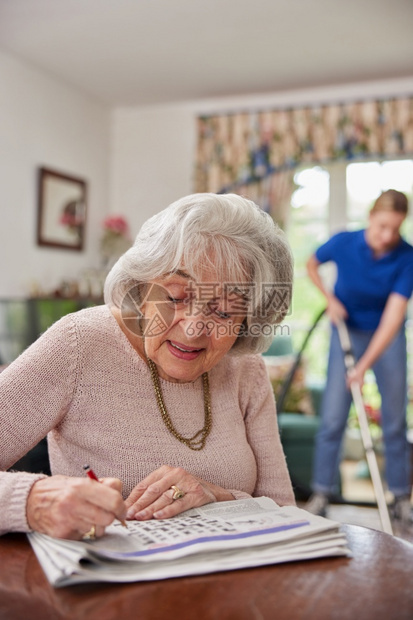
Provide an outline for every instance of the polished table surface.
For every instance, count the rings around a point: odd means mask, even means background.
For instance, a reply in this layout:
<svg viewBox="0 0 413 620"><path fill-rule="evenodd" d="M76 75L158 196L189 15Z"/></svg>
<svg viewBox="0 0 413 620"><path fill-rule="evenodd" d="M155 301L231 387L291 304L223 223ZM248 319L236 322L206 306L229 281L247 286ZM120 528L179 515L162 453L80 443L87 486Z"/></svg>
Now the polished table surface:
<svg viewBox="0 0 413 620"><path fill-rule="evenodd" d="M357 526L343 525L354 557L328 558L198 576L129 584L86 584L56 589L50 586L25 536L21 534L10 534L0 538L0 620L113 620L137 620L251 620L294 619L413 620L413 545L378 531Z"/></svg>

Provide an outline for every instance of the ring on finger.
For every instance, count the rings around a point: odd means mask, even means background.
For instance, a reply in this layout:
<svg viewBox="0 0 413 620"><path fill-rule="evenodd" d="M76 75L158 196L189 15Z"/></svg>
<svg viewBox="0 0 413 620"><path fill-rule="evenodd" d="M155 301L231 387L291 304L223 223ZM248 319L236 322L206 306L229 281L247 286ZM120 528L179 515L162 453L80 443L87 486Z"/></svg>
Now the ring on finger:
<svg viewBox="0 0 413 620"><path fill-rule="evenodd" d="M94 525L92 525L91 529L85 534L83 536L83 540L94 540L96 537L96 526Z"/></svg>
<svg viewBox="0 0 413 620"><path fill-rule="evenodd" d="M172 496L172 500L174 501L178 499L182 498L186 495L185 494L178 486L174 485L172 485L171 488L173 492Z"/></svg>

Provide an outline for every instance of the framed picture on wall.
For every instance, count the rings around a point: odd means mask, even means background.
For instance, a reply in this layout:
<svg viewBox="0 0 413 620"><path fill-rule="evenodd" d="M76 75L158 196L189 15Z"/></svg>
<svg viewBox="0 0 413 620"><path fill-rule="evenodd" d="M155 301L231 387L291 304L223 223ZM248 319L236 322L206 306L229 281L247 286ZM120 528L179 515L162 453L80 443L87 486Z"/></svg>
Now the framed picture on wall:
<svg viewBox="0 0 413 620"><path fill-rule="evenodd" d="M86 199L87 189L87 184L85 180L57 172L41 166L38 175L38 206L37 239L38 245L81 251L84 245L87 203Z"/></svg>

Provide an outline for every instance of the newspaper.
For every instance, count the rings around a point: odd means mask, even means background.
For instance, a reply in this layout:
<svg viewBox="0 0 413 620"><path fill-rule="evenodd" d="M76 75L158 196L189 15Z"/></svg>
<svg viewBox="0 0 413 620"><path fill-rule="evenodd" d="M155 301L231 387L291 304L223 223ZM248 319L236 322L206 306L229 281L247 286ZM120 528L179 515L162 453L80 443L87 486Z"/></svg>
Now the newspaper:
<svg viewBox="0 0 413 620"><path fill-rule="evenodd" d="M56 587L86 582L104 581L109 582L126 582L143 581L199 574L330 556L351 555L345 536L340 530L339 523L309 513L294 506L280 507L268 497L262 497L209 504L199 508L189 510L175 517L163 520L129 521L127 530L117 521L107 528L104 537L91 541L73 541L57 539L35 532L28 533L28 538L50 583Z"/></svg>

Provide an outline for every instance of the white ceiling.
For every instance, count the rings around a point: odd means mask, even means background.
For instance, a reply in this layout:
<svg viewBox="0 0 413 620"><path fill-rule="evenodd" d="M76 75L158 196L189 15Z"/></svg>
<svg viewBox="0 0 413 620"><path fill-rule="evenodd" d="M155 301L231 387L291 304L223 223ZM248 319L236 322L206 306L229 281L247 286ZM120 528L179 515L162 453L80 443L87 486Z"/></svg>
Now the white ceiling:
<svg viewBox="0 0 413 620"><path fill-rule="evenodd" d="M0 0L0 48L37 67L111 106L141 105L215 97L264 93L356 82L409 77L413 76L413 0Z"/></svg>

